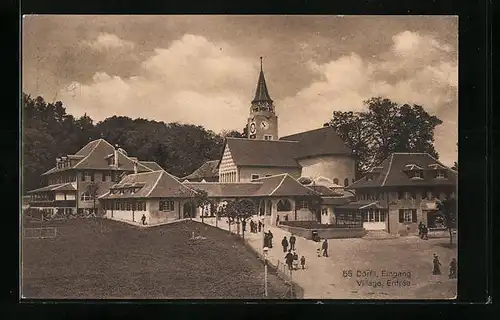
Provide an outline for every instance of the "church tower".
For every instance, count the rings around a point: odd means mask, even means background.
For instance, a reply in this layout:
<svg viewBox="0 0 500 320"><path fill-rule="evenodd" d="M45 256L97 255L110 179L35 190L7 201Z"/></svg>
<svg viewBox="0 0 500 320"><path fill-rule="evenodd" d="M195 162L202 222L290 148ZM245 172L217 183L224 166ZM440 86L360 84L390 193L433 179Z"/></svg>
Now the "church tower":
<svg viewBox="0 0 500 320"><path fill-rule="evenodd" d="M254 99L251 104L247 127L249 139L266 140L278 140L278 118L275 113L275 108L272 100L269 95L262 67L262 57L260 57L261 63L261 68Z"/></svg>

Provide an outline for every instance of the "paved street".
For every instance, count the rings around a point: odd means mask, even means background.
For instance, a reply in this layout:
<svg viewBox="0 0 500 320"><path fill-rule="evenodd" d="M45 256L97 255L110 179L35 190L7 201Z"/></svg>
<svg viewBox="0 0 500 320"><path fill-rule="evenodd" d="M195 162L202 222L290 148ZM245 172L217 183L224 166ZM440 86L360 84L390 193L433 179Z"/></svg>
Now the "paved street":
<svg viewBox="0 0 500 320"><path fill-rule="evenodd" d="M398 298L402 299L423 298L454 298L456 290L456 280L449 280L447 276L449 262L452 257L456 257L456 249L451 249L444 246L449 240L445 238L424 241L416 237L403 237L387 240L343 239L329 239L329 257L317 257L316 251L321 244L297 236L296 247L298 255L306 257L306 270L293 271L292 277L304 290L304 299L364 299L368 298L377 299ZM268 258L270 262L276 265L278 260L284 262L284 255L280 242L284 235L288 238L291 234L279 228L266 226L266 231L270 228L274 236L273 241L273 248L269 250ZM246 241L257 250L262 251L262 234L254 234L246 231L245 236ZM432 256L433 252L440 256L442 276L432 276ZM228 224L222 218L218 223L219 228L228 230ZM215 218L205 219L205 223L215 225ZM232 232L236 233L236 225L231 225ZM353 276L348 276L350 270Z"/></svg>

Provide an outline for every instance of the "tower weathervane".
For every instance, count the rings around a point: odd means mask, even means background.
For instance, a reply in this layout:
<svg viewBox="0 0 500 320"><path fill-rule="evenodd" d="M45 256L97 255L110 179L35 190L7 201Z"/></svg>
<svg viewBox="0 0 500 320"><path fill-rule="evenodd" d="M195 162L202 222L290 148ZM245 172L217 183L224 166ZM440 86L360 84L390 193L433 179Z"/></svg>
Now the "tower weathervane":
<svg viewBox="0 0 500 320"><path fill-rule="evenodd" d="M263 59L261 55L260 60L261 72L262 70L262 59Z"/></svg>

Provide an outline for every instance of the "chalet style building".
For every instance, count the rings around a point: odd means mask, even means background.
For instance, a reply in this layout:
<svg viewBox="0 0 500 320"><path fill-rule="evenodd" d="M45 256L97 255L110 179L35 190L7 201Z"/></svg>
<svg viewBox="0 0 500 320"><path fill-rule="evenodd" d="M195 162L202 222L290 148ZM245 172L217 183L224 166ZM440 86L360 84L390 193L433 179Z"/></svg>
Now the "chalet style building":
<svg viewBox="0 0 500 320"><path fill-rule="evenodd" d="M121 180L124 175L136 172L149 172L162 169L157 163L148 161L140 161L136 158L128 156L126 151L111 144L102 138L90 142L74 154L57 158L53 168L42 174L47 180L47 186L33 190L28 191L30 208L40 209L50 215L61 214L91 214L100 209L100 204L97 197L107 192L111 186ZM90 190L89 185L97 186L95 194Z"/></svg>
<svg viewBox="0 0 500 320"><path fill-rule="evenodd" d="M146 172L127 175L118 183L110 187L109 191L99 197L103 209L107 218L141 224L143 216L146 224L151 225L191 217L195 218L200 216L202 208L195 208L193 201L197 193L201 190L205 191L214 204L214 208L207 206L204 214L212 213L216 211L220 212L224 204L232 200L250 200L256 208L256 214L262 218L265 224L275 225L277 220L320 220L323 213L332 212L331 203L344 203L350 201L327 188L321 192L302 184L286 173L260 178L250 182L180 182L177 178L162 170L151 172ZM319 209L313 209L313 196L319 196L324 199Z"/></svg>
<svg viewBox="0 0 500 320"><path fill-rule="evenodd" d="M361 179L347 187L356 191L356 201L336 208L336 218L342 220L358 220L362 219L364 228L368 230L384 230L392 234L408 235L418 233L418 223L421 221L431 229L444 227L440 222L444 219L436 207L436 200L443 200L449 198L456 199L457 172L445 166L427 153L393 153L378 166L374 167Z"/></svg>

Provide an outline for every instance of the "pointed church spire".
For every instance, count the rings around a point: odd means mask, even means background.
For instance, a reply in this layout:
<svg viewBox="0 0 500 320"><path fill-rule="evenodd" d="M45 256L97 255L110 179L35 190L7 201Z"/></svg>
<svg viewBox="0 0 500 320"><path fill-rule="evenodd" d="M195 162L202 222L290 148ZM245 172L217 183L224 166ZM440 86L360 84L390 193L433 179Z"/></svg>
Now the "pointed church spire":
<svg viewBox="0 0 500 320"><path fill-rule="evenodd" d="M252 102L253 103L263 102L267 102L271 104L273 103L273 101L269 95L264 75L262 65L262 57L260 57L261 67L260 73L256 90L255 96Z"/></svg>

